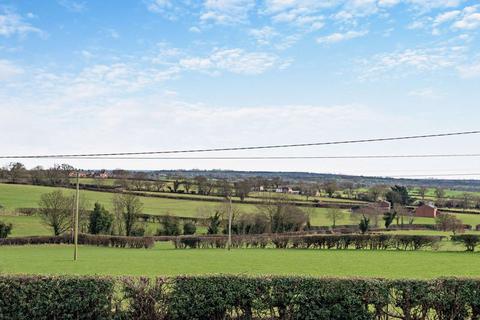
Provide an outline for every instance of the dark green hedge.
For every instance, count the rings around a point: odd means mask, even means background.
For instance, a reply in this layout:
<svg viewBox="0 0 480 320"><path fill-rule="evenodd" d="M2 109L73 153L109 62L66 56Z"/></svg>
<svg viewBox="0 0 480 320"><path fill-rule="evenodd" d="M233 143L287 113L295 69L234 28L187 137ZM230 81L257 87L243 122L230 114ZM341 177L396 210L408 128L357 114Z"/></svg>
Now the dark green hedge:
<svg viewBox="0 0 480 320"><path fill-rule="evenodd" d="M110 247L131 248L152 248L155 243L153 237L131 237L121 236L99 235L80 234L78 238L78 243L84 245L90 245ZM59 236L42 236L20 237L16 237L0 239L0 246L5 245L27 245L50 244L72 244L73 242L71 235L61 235Z"/></svg>
<svg viewBox="0 0 480 320"><path fill-rule="evenodd" d="M333 235L294 235L273 234L269 235L243 236L232 236L232 246L236 248L248 247L263 248L269 246L277 248L332 249L359 249L382 250L390 249L411 250L417 250L425 248L430 248L435 249L444 237L440 236L412 235L378 234L355 234ZM179 236L171 240L176 248L225 248L227 241L227 236Z"/></svg>
<svg viewBox="0 0 480 320"><path fill-rule="evenodd" d="M408 319L425 320L430 319L449 320L480 319L480 279L463 279L451 278L428 280L345 279L329 278L220 276L196 276L151 279L147 278L44 277L24 276L0 276L0 319L113 319L117 320L138 319L152 320L159 319L179 320L184 319L211 320L232 319L333 320Z"/></svg>
<svg viewBox="0 0 480 320"><path fill-rule="evenodd" d="M459 235L455 235L451 237L452 241L460 243L464 245L467 251L474 251L476 246L480 245L480 235L468 234L463 234Z"/></svg>
<svg viewBox="0 0 480 320"><path fill-rule="evenodd" d="M114 286L114 280L110 279L93 277L64 277L20 276L0 276L0 319L15 319L19 320L44 319L110 319L112 314L112 302Z"/></svg>

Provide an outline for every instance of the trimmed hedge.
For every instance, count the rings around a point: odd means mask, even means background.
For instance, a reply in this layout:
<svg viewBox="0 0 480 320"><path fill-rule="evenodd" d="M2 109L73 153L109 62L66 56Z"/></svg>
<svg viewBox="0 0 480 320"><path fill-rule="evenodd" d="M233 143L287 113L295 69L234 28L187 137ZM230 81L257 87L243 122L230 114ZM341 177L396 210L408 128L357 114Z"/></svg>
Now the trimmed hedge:
<svg viewBox="0 0 480 320"><path fill-rule="evenodd" d="M447 278L428 280L345 279L333 278L265 277L219 276L195 276L153 279L149 278L46 277L38 276L0 276L0 319L137 319L154 320L158 319L181 320L185 319L210 320L237 319L328 320L413 319L419 320L436 319L463 320L480 318L480 279Z"/></svg>
<svg viewBox="0 0 480 320"><path fill-rule="evenodd" d="M42 319L111 319L113 293L115 280L95 277L68 277L64 276L58 277L28 276L2 276L0 278L0 319L14 319L19 320Z"/></svg>
<svg viewBox="0 0 480 320"><path fill-rule="evenodd" d="M273 234L271 235L245 236L232 236L232 246L236 248L250 247L257 248L264 248L268 246L284 249L288 248L319 249L359 249L382 250L392 249L407 250L417 250L425 248L436 249L444 236L404 235L380 234L369 234L365 235L357 234L327 235L291 235ZM225 248L227 244L227 237L223 236L180 236L172 239L173 244L177 248Z"/></svg>
<svg viewBox="0 0 480 320"><path fill-rule="evenodd" d="M109 247L128 248L152 248L155 243L153 237L133 237L117 236L99 235L79 234L78 243L84 245L92 245ZM69 235L61 235L59 236L42 236L20 237L15 237L3 239L0 239L0 246L9 245L27 245L50 244L72 244L74 239Z"/></svg>

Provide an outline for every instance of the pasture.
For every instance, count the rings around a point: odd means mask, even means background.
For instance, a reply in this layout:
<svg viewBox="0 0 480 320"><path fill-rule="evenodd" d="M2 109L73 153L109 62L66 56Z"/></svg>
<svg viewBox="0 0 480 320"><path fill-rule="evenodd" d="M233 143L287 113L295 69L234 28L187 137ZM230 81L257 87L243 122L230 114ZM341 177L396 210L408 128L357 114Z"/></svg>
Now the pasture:
<svg viewBox="0 0 480 320"><path fill-rule="evenodd" d="M38 203L42 194L53 191L59 188L40 186L5 184L0 184L0 204L4 207L2 216L0 216L0 220L7 222L11 222L14 226L12 236L40 235L49 234L49 230L43 225L38 217L25 217L19 216L15 217L9 215L18 208L33 208L38 207ZM221 202L188 200L179 198L175 199L150 197L139 197L143 204L143 212L148 214L159 215L170 214L174 216L195 217L206 213L211 214L215 209L221 206ZM96 191L89 191L81 190L81 195L89 202L89 206L93 206L94 202L98 202L105 206L108 210L112 210L112 193ZM311 224L315 226L329 226L332 222L327 218L327 208L307 208L310 215ZM466 214L460 213L456 215L466 224L474 226L480 223L480 214ZM247 213L255 212L258 206L251 204L235 204L239 211ZM343 217L336 222L337 225L359 223L352 219L349 213L345 209ZM430 218L415 218L414 223L423 224L434 224L434 219ZM75 191L71 189L60 188L66 193L71 194ZM152 232L156 231L156 226L148 226L148 230ZM380 225L384 222L380 219L379 223Z"/></svg>
<svg viewBox="0 0 480 320"><path fill-rule="evenodd" d="M66 245L16 246L0 247L0 272L12 274L26 273L31 274L119 275L142 275L153 276L157 275L208 274L288 275L380 277L391 278L432 278L442 276L461 276L472 277L480 275L480 253L433 251L390 251L332 250L270 249L233 249L229 251L222 249L205 249L175 250L169 243L163 243L150 250L134 249L105 248L81 246L79 252L79 259L76 263L72 261L73 247Z"/></svg>

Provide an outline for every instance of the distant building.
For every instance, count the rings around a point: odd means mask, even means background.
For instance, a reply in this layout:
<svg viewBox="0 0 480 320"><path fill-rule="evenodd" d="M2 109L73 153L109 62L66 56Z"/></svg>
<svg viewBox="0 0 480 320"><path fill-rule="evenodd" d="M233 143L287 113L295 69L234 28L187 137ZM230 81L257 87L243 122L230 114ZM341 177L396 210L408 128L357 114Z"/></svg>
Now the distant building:
<svg viewBox="0 0 480 320"><path fill-rule="evenodd" d="M69 173L69 177L76 177L77 173L76 171L72 171ZM79 178L84 178L88 175L84 172L79 172Z"/></svg>
<svg viewBox="0 0 480 320"><path fill-rule="evenodd" d="M427 204L425 204L420 206L415 209L415 216L420 217L426 217L435 218L438 214L438 208L434 205L431 203Z"/></svg>
<svg viewBox="0 0 480 320"><path fill-rule="evenodd" d="M388 201L382 200L378 200L380 201L374 202L376 203L372 205L374 206L380 210L382 212L389 212L391 209L391 203Z"/></svg>
<svg viewBox="0 0 480 320"><path fill-rule="evenodd" d="M294 192L292 188L287 186L280 186L274 191L277 193L288 193L290 194Z"/></svg>

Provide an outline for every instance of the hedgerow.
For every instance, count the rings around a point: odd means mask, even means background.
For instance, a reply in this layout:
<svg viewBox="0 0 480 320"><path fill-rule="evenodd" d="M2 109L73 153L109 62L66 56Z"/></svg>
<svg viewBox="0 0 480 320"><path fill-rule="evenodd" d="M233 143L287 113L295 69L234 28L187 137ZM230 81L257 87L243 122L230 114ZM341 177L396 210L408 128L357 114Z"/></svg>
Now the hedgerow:
<svg viewBox="0 0 480 320"><path fill-rule="evenodd" d="M0 319L101 319L178 320L182 319L203 320L241 319L322 320L367 320L406 319L425 320L430 319L467 320L480 319L480 279L445 278L429 280L401 280L344 278L312 278L281 276L267 277L257 277L218 275L214 276L183 276L168 278L130 278L64 277L24 276L0 276Z"/></svg>
<svg viewBox="0 0 480 320"><path fill-rule="evenodd" d="M479 235L467 234L463 234L461 235L455 235L451 237L452 241L461 243L465 246L467 251L471 251L472 252L474 251L476 246L480 244L480 237Z"/></svg>
<svg viewBox="0 0 480 320"><path fill-rule="evenodd" d="M113 279L94 277L69 277L65 276L57 277L31 276L9 276L1 275L0 280L0 319L28 320L33 319L100 319L110 319L112 314L112 303L114 283Z"/></svg>
<svg viewBox="0 0 480 320"><path fill-rule="evenodd" d="M154 245L154 239L151 237L133 237L119 236L97 235L79 234L78 243L84 245L92 245L108 247L131 248L152 248ZM20 237L15 237L3 239L0 239L0 246L9 245L27 245L50 244L72 244L74 239L69 235L61 235L59 236L42 236Z"/></svg>
<svg viewBox="0 0 480 320"><path fill-rule="evenodd" d="M417 250L425 248L436 249L441 241L444 237L440 236L410 235L374 234L315 235L293 235L272 234L268 235L242 236L232 236L232 247L239 248L247 247L256 248L264 248L268 246L283 249L291 248L318 249L359 249L382 250L392 249L407 250ZM180 236L171 239L175 247L183 249L188 248L225 248L227 244L227 237L223 236Z"/></svg>

